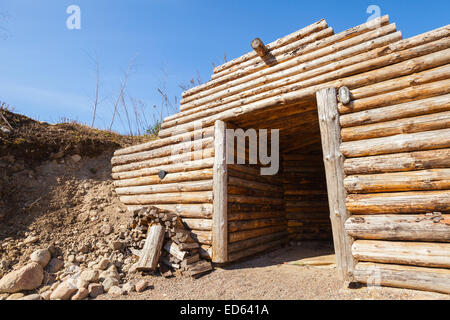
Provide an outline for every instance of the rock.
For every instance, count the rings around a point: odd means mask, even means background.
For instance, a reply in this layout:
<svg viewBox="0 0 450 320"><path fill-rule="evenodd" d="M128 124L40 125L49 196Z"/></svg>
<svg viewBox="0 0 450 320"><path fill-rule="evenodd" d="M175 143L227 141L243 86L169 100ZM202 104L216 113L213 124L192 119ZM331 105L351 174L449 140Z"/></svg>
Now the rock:
<svg viewBox="0 0 450 320"><path fill-rule="evenodd" d="M51 255L51 257L55 258L62 255L62 250L58 247L54 245L52 245L48 247L48 249Z"/></svg>
<svg viewBox="0 0 450 320"><path fill-rule="evenodd" d="M113 231L113 229L111 225L110 224L106 224L102 226L100 230L103 234L108 235L112 233Z"/></svg>
<svg viewBox="0 0 450 320"><path fill-rule="evenodd" d="M27 295L19 299L22 300L41 300L41 296L38 294L29 294L31 295Z"/></svg>
<svg viewBox="0 0 450 320"><path fill-rule="evenodd" d="M24 298L24 294L22 293L15 293L11 295L5 300L18 300L22 298L23 296Z"/></svg>
<svg viewBox="0 0 450 320"><path fill-rule="evenodd" d="M35 236L30 236L26 238L23 243L26 244L31 244L37 242L39 239L39 237Z"/></svg>
<svg viewBox="0 0 450 320"><path fill-rule="evenodd" d="M99 277L99 271L97 270L86 270L82 272L80 276L80 279L90 283L98 281Z"/></svg>
<svg viewBox="0 0 450 320"><path fill-rule="evenodd" d="M113 241L111 245L112 249L117 250L121 250L125 247L125 243L121 241Z"/></svg>
<svg viewBox="0 0 450 320"><path fill-rule="evenodd" d="M85 254L89 252L90 248L90 245L88 244L83 244L80 248L79 246L79 250L80 252Z"/></svg>
<svg viewBox="0 0 450 320"><path fill-rule="evenodd" d="M47 267L47 271L50 273L55 273L59 271L64 266L64 262L61 260L57 258L52 258L48 264Z"/></svg>
<svg viewBox="0 0 450 320"><path fill-rule="evenodd" d="M83 288L87 288L89 284L89 282L81 279L78 279L76 283L76 287L79 289Z"/></svg>
<svg viewBox="0 0 450 320"><path fill-rule="evenodd" d="M130 293L136 291L135 285L131 282L128 282L124 284L122 288L125 292Z"/></svg>
<svg viewBox="0 0 450 320"><path fill-rule="evenodd" d="M113 286L117 286L119 283L119 282L116 278L108 277L102 282L104 290L107 292L109 292L109 289L113 287Z"/></svg>
<svg viewBox="0 0 450 320"><path fill-rule="evenodd" d="M69 300L72 296L77 290L76 286L71 282L71 281L67 280L58 285L58 287L53 292L50 297L51 300Z"/></svg>
<svg viewBox="0 0 450 320"><path fill-rule="evenodd" d="M89 296L93 298L95 298L99 295L103 294L104 292L104 290L103 285L95 283L91 283L88 287Z"/></svg>
<svg viewBox="0 0 450 320"><path fill-rule="evenodd" d="M42 293L41 294L41 298L44 300L49 301L50 299L50 295L51 297L52 291L50 290L48 290Z"/></svg>
<svg viewBox="0 0 450 320"><path fill-rule="evenodd" d="M136 283L135 288L136 292L140 292L138 293L145 291L149 286L149 282L146 280L141 280Z"/></svg>
<svg viewBox="0 0 450 320"><path fill-rule="evenodd" d="M108 267L111 263L112 262L108 259L105 258L103 259L98 263L97 268L97 269L102 270L104 270L108 268Z"/></svg>
<svg viewBox="0 0 450 320"><path fill-rule="evenodd" d="M77 163L81 161L82 157L80 155L76 154L71 156L71 160L75 163Z"/></svg>
<svg viewBox="0 0 450 320"><path fill-rule="evenodd" d="M74 296L72 296L71 300L82 300L88 297L89 293L88 289L86 288L80 288Z"/></svg>
<svg viewBox="0 0 450 320"><path fill-rule="evenodd" d="M108 291L109 294L114 295L121 295L125 292L118 286L112 286Z"/></svg>
<svg viewBox="0 0 450 320"><path fill-rule="evenodd" d="M31 261L35 262L41 265L43 268L46 267L49 262L51 258L51 255L49 250L47 249L40 249L33 252L30 257Z"/></svg>
<svg viewBox="0 0 450 320"><path fill-rule="evenodd" d="M34 290L40 286L43 280L44 276L44 272L42 267L39 263L32 262L21 268L17 270L11 272L4 276L0 281L0 293L16 293L22 291Z"/></svg>

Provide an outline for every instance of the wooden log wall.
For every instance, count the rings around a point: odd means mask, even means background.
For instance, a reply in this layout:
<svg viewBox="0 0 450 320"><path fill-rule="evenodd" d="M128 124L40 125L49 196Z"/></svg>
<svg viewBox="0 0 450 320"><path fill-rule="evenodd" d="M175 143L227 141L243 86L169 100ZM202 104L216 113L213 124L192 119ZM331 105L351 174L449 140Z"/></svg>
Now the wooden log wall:
<svg viewBox="0 0 450 320"><path fill-rule="evenodd" d="M150 205L175 213L181 217L183 222L191 232L193 237L202 245L201 252L204 257L211 257L213 202L214 133L214 127L209 127L172 137L157 140L116 151L112 161L113 168L112 173L115 189L121 200L131 211ZM165 170L165 177L161 178L158 174Z"/></svg>
<svg viewBox="0 0 450 320"><path fill-rule="evenodd" d="M356 281L391 286L450 293L450 150L450 63L444 60L424 70L411 59L409 64L416 69L412 74L403 75L393 74L390 79L350 90L352 99L348 105L339 104L342 143L339 149L345 157L344 166L345 177L344 184L347 192L346 207L351 216L345 223L346 232L355 239L351 252L357 262L353 275ZM448 44L432 55L435 57L448 56ZM417 44L425 49L432 44ZM374 70L371 75L375 77L381 70ZM449 40L448 34L442 39Z"/></svg>
<svg viewBox="0 0 450 320"><path fill-rule="evenodd" d="M228 255L229 262L245 257L279 246L287 241L287 224L283 196L281 175L266 176L262 176L258 165L250 165L230 164L228 168Z"/></svg>
<svg viewBox="0 0 450 320"><path fill-rule="evenodd" d="M294 241L313 240L331 240L332 238L330 217L328 204L325 171L323 163L321 149L307 153L299 152L284 154L282 163L283 173L283 187L288 228L289 235L289 239Z"/></svg>

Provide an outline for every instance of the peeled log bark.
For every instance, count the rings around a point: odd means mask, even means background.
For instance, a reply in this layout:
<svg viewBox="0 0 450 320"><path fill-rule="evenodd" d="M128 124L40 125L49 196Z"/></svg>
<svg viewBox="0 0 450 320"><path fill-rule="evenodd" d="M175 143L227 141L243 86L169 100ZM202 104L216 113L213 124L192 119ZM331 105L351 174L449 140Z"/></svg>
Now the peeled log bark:
<svg viewBox="0 0 450 320"><path fill-rule="evenodd" d="M443 220L438 222L434 222L432 217L428 217L424 215L366 215L362 216L355 216L348 219L345 224L345 229L347 233L353 237L360 239L387 240L425 241L432 242L450 242L450 215L442 215Z"/></svg>
<svg viewBox="0 0 450 320"><path fill-rule="evenodd" d="M443 191L404 192L392 193L362 194L352 194L347 196L346 205L349 212L353 214L383 214L406 213L420 213L439 212L446 213L450 212L450 190Z"/></svg>
<svg viewBox="0 0 450 320"><path fill-rule="evenodd" d="M160 209L174 213L182 217L189 218L212 218L212 204L158 204L154 206ZM128 205L127 207L129 211L133 212L135 210L140 210L145 205Z"/></svg>
<svg viewBox="0 0 450 320"><path fill-rule="evenodd" d="M169 193L165 193L163 196L158 194L150 194L127 196L121 196L120 199L124 204L129 205L148 205L161 204L194 203L212 203L212 191L205 191L203 192L189 192Z"/></svg>
<svg viewBox="0 0 450 320"><path fill-rule="evenodd" d="M114 166L119 165L123 165L135 162L142 161L150 159L157 158L179 154L194 151L199 151L205 148L212 147L214 138L209 136L208 138L191 141L184 142L170 145L148 151L144 151L132 154L116 156L112 157L111 164Z"/></svg>
<svg viewBox="0 0 450 320"><path fill-rule="evenodd" d="M186 218L181 220L185 223L189 229L194 230L207 231L211 231L212 229L212 220L210 219L188 219Z"/></svg>
<svg viewBox="0 0 450 320"><path fill-rule="evenodd" d="M179 183L169 184L162 184L143 186L116 188L115 190L118 195L129 195L152 194L159 193L182 192L205 191L212 190L212 180L205 180L201 181L192 181Z"/></svg>
<svg viewBox="0 0 450 320"><path fill-rule="evenodd" d="M437 130L408 134L402 134L394 136L370 139L348 142L344 142L340 145L340 149L343 155L347 157L357 157L404 152L417 151L435 149L446 148L450 147L450 129L440 129L442 130Z"/></svg>
<svg viewBox="0 0 450 320"><path fill-rule="evenodd" d="M417 266L450 268L450 243L400 242L390 241L358 240L352 246L352 252L354 257L359 261L386 263L395 264L401 264Z"/></svg>
<svg viewBox="0 0 450 320"><path fill-rule="evenodd" d="M443 111L448 111L450 108L450 94L446 94L429 98L412 101L363 111L342 115L340 117L340 123L343 128L365 125L410 117L435 113ZM449 67L449 77L450 75L450 65Z"/></svg>
<svg viewBox="0 0 450 320"><path fill-rule="evenodd" d="M138 264L137 270L144 271L154 271L157 267L161 252L164 240L165 228L159 225L154 225L149 228L147 237L139 259Z"/></svg>
<svg viewBox="0 0 450 320"><path fill-rule="evenodd" d="M430 83L419 86L414 86L403 89L403 90L391 92L358 100L354 100L350 103L346 105L340 105L339 110L340 114L345 114L353 112L358 112L387 106L402 103L406 101L411 101L447 94L450 92L450 86L449 88L450 80L448 79Z"/></svg>
<svg viewBox="0 0 450 320"><path fill-rule="evenodd" d="M341 130L341 134L343 142L350 141L391 136L399 134L413 133L450 128L450 111L421 116L379 123L360 126L357 127L345 128ZM450 101L448 107L450 110Z"/></svg>
<svg viewBox="0 0 450 320"><path fill-rule="evenodd" d="M114 156L127 155L150 150L158 148L165 146L193 140L200 136L200 137L205 138L213 136L213 131L214 133L213 127L207 127L197 131L189 132L177 136L171 137L164 139L159 139L145 143L117 150L114 152Z"/></svg>
<svg viewBox="0 0 450 320"><path fill-rule="evenodd" d="M419 151L415 152L401 153L385 155L346 159L344 162L344 170L347 175L362 174L368 174L390 172L401 172L425 169L442 168L450 168L450 149L443 149L441 150Z"/></svg>
<svg viewBox="0 0 450 320"><path fill-rule="evenodd" d="M176 173L168 173L162 181L158 175L136 178L120 180L115 180L113 185L117 188L124 187L141 186L171 183L176 182L206 180L213 178L213 169L205 169L197 171L182 172Z"/></svg>
<svg viewBox="0 0 450 320"><path fill-rule="evenodd" d="M402 266L383 264L361 262L356 265L354 273L355 280L373 285L396 287L445 293L450 293L450 269L427 268L421 267Z"/></svg>
<svg viewBox="0 0 450 320"><path fill-rule="evenodd" d="M344 180L345 189L350 193L366 193L379 192L402 191L425 190L441 190L450 189L450 169L430 169L432 170L413 171L409 172L389 173L370 175L361 175L347 176Z"/></svg>
<svg viewBox="0 0 450 320"><path fill-rule="evenodd" d="M129 179L142 177L156 175L161 171L165 171L169 173L184 172L199 170L203 169L212 168L214 162L214 158L209 158L207 159L203 159L191 161L185 161L185 162L168 165L142 169L133 171L121 172L112 174L112 178L116 180L121 179Z"/></svg>

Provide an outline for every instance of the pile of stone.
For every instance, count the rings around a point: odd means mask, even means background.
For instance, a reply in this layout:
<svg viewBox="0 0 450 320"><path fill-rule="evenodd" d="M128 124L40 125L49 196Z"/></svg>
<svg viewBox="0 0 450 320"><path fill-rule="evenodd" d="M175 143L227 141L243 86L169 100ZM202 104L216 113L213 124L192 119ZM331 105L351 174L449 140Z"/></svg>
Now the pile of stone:
<svg viewBox="0 0 450 320"><path fill-rule="evenodd" d="M14 300L18 299L29 300L81 300L87 298L95 298L104 293L109 293L115 295L123 295L137 290L142 291L149 287L148 282L142 281L135 283L132 281L123 281L124 275L119 272L117 267L108 258L102 258L94 263L90 263L88 267L79 266L77 263L69 262L65 264L60 255L57 248L52 247L44 249L40 249L33 252L30 257L30 262L24 266L5 275L0 281L0 298L5 299Z"/></svg>

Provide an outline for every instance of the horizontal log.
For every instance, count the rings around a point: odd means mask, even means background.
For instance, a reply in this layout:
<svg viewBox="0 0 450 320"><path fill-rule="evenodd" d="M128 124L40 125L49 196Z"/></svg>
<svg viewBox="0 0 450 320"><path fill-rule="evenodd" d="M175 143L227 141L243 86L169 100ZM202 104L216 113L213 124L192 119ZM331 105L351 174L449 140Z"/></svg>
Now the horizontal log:
<svg viewBox="0 0 450 320"><path fill-rule="evenodd" d="M402 119L379 123L341 129L341 137L343 142L375 138L391 136L399 134L406 134L450 128L450 111ZM450 100L449 98L448 108L450 109Z"/></svg>
<svg viewBox="0 0 450 320"><path fill-rule="evenodd" d="M164 249L168 252L173 256L179 260L183 260L185 257L187 253L188 252L180 250L177 244L173 242L169 241L164 244Z"/></svg>
<svg viewBox="0 0 450 320"><path fill-rule="evenodd" d="M162 210L177 214L181 217L188 218L212 218L212 204L158 204L154 206ZM129 211L133 212L135 210L140 210L145 205L128 205L127 207Z"/></svg>
<svg viewBox="0 0 450 320"><path fill-rule="evenodd" d="M438 222L431 216L412 214L410 215L367 215L354 217L350 217L345 223L345 230L351 236L358 239L379 240L419 241L440 242L450 242L450 215L442 215L443 219Z"/></svg>
<svg viewBox="0 0 450 320"><path fill-rule="evenodd" d="M450 293L450 270L448 269L418 267L362 262L356 265L353 276L355 280L364 283L369 283L372 285L377 285L412 289L438 292L443 293Z"/></svg>
<svg viewBox="0 0 450 320"><path fill-rule="evenodd" d="M228 213L228 221L240 221L244 220L263 219L274 218L285 217L286 215L285 211L275 211L269 210L271 211L242 212L238 211L236 212L233 210L229 210Z"/></svg>
<svg viewBox="0 0 450 320"><path fill-rule="evenodd" d="M254 197L242 195L228 195L228 202L242 203L247 204L259 204L257 203L269 204L280 205L284 203L283 199L272 198L264 197Z"/></svg>
<svg viewBox="0 0 450 320"><path fill-rule="evenodd" d="M288 228L299 227L302 229L319 230L321 229L319 228L326 228L327 230L331 230L331 223L329 218L309 218L307 219L295 220L289 219L287 224Z"/></svg>
<svg viewBox="0 0 450 320"><path fill-rule="evenodd" d="M228 179L228 185L230 186L234 186L248 188L265 191L272 191L277 192L281 189L279 187L274 185L257 182L249 180L242 179L231 176Z"/></svg>
<svg viewBox="0 0 450 320"><path fill-rule="evenodd" d="M310 240L317 241L328 241L332 239L332 236L331 231L328 233L318 233L320 234L314 233L307 234L295 233L289 233L288 237L290 241L312 241Z"/></svg>
<svg viewBox="0 0 450 320"><path fill-rule="evenodd" d="M341 115L340 120L341 127L346 128L359 126L377 123L411 117L436 113L449 110L450 106L450 95L446 94L429 98L412 101L390 106L377 108L364 111Z"/></svg>
<svg viewBox="0 0 450 320"><path fill-rule="evenodd" d="M185 218L181 220L183 221L183 223L191 230L209 231L212 230L212 220L210 219L191 219Z"/></svg>
<svg viewBox="0 0 450 320"><path fill-rule="evenodd" d="M236 195L238 196L244 194L247 196L263 198L273 198L282 199L283 197L283 192L281 188L276 192L274 191L263 191L261 190L242 187L230 186L228 186L227 191L229 195Z"/></svg>
<svg viewBox="0 0 450 320"><path fill-rule="evenodd" d="M212 191L205 191L203 192L186 192L170 193L166 193L162 196L157 194L125 196L120 196L120 201L127 205L142 205L165 204L190 203L212 203Z"/></svg>
<svg viewBox="0 0 450 320"><path fill-rule="evenodd" d="M286 220L283 216L283 218L260 219L259 219L239 221L230 221L228 224L228 228L229 232L235 232L245 230L257 229L272 226L282 225L286 225Z"/></svg>
<svg viewBox="0 0 450 320"><path fill-rule="evenodd" d="M151 168L147 168L133 171L122 172L116 173L112 173L112 178L116 180L121 179L127 179L143 177L148 176L157 175L161 170L169 173L184 172L199 170L203 169L212 168L214 163L214 158L206 158L208 159L195 160L195 161L179 163Z"/></svg>
<svg viewBox="0 0 450 320"><path fill-rule="evenodd" d="M147 151L165 146L198 139L203 138L212 137L214 134L214 127L205 127L199 130L182 134L177 136L169 137L165 139L158 139L145 143L120 149L114 152L114 156L118 156L132 154Z"/></svg>
<svg viewBox="0 0 450 320"><path fill-rule="evenodd" d="M141 186L130 187L116 188L115 190L118 195L136 195L161 193L182 192L205 191L212 190L213 180L203 180L201 181L194 181L178 183L153 185Z"/></svg>
<svg viewBox="0 0 450 320"><path fill-rule="evenodd" d="M204 231L196 230L192 230L191 233L191 237L197 242L198 242L203 245L211 245L212 243L212 232L210 231ZM200 254L202 255L202 253L200 250Z"/></svg>
<svg viewBox="0 0 450 320"><path fill-rule="evenodd" d="M286 231L282 231L284 232L280 232L263 236L251 239L241 241L232 243L228 245L228 252L231 253L247 249L256 246L260 244L266 243L281 239L286 239L288 235Z"/></svg>
<svg viewBox="0 0 450 320"><path fill-rule="evenodd" d="M450 169L431 169L429 170L413 171L407 172L389 173L366 175L361 175L347 176L344 180L344 186L349 193L366 193L381 192L404 191L431 190L441 190L450 189Z"/></svg>
<svg viewBox="0 0 450 320"><path fill-rule="evenodd" d="M286 215L286 219L291 220L297 220L302 221L305 219L319 219L330 222L329 213L328 211L316 212L304 211L306 212L288 212Z"/></svg>
<svg viewBox="0 0 450 320"><path fill-rule="evenodd" d="M130 163L129 164L113 166L111 172L116 173L139 170L147 168L153 168L158 166L162 166L176 164L203 159L214 158L214 148L206 148L206 149L190 152L182 153L160 158L149 159L147 160Z"/></svg>
<svg viewBox="0 0 450 320"><path fill-rule="evenodd" d="M269 234L281 232L286 230L286 226L284 225L280 225L278 226L273 226L264 228L248 230L241 231L229 233L229 243L231 243L244 240L258 237Z"/></svg>
<svg viewBox="0 0 450 320"><path fill-rule="evenodd" d="M399 153L386 155L357 158L352 158L344 160L344 170L347 175L360 174L368 174L390 172L404 172L416 170L439 168L446 168L450 167L450 149L442 149L440 150L420 151L404 153Z"/></svg>
<svg viewBox="0 0 450 320"><path fill-rule="evenodd" d="M213 174L212 169L203 169L203 170L184 172L172 173L168 173L162 181L158 175L136 178L119 180L115 180L113 183L115 187L119 188L120 187L143 186L147 185L171 183L175 182L192 181L212 179Z"/></svg>
<svg viewBox="0 0 450 320"><path fill-rule="evenodd" d="M140 161L168 156L172 156L178 154L185 153L193 151L197 151L212 147L214 138L209 136L208 138L191 141L184 142L176 144L166 146L148 151L144 151L132 154L116 156L112 157L111 164L114 166L118 165L122 165Z"/></svg>
<svg viewBox="0 0 450 320"><path fill-rule="evenodd" d="M346 204L348 212L355 214L383 214L406 213L417 213L440 212L445 213L450 212L450 190L446 190L444 191L422 191L406 192L388 193L366 194L351 194L347 196Z"/></svg>
<svg viewBox="0 0 450 320"><path fill-rule="evenodd" d="M242 258L251 256L252 255L266 251L271 249L279 247L286 244L287 240L288 239L280 239L278 240L277 240L265 243L239 251L233 252L228 254L229 261L235 261Z"/></svg>
<svg viewBox="0 0 450 320"><path fill-rule="evenodd" d="M408 134L401 134L393 136L355 141L343 142L340 147L342 154L346 157L357 157L377 155L404 152L417 151L437 149L450 147L450 129L442 129L437 130Z"/></svg>
<svg viewBox="0 0 450 320"><path fill-rule="evenodd" d="M359 261L396 264L431 267L437 267L450 268L450 243L436 243L414 242L381 241L371 240L356 240L352 246L352 255Z"/></svg>

